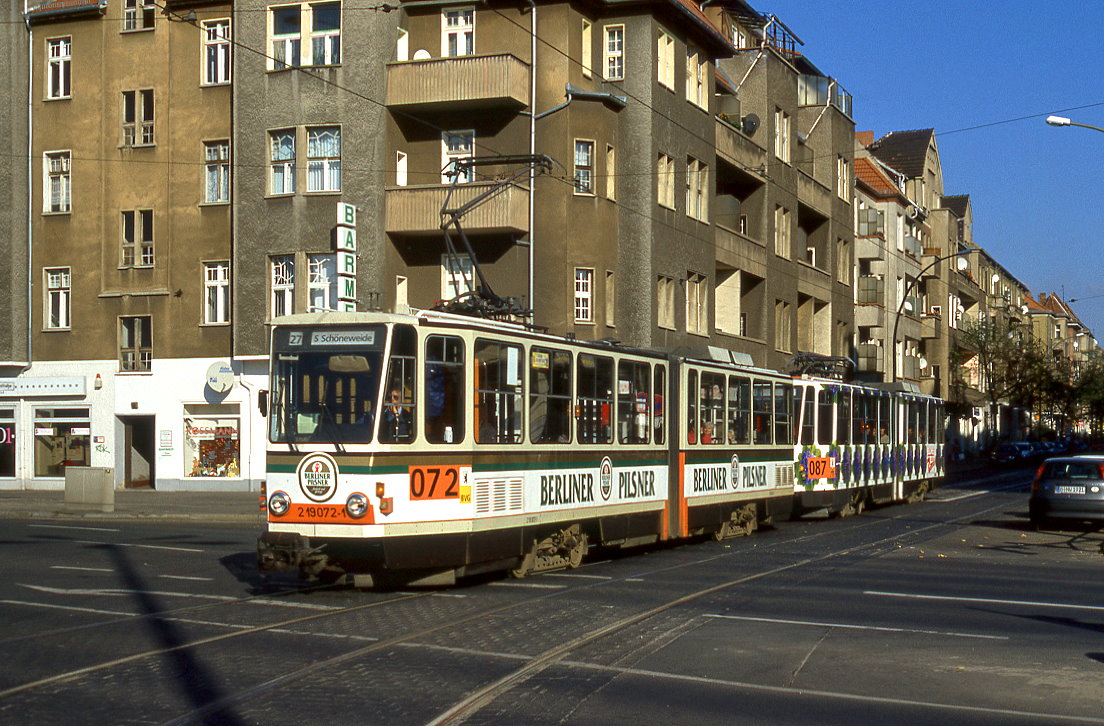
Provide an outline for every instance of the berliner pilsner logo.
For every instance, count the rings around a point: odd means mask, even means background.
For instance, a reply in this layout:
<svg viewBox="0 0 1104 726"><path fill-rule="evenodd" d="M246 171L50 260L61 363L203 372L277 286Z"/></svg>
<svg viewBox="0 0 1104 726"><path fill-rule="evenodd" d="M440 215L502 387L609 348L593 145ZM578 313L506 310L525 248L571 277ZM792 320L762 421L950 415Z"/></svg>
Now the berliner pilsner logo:
<svg viewBox="0 0 1104 726"><path fill-rule="evenodd" d="M316 502L323 502L331 498L336 491L337 479L337 464L328 454L316 453L303 458L298 467L298 477L301 489L307 497Z"/></svg>

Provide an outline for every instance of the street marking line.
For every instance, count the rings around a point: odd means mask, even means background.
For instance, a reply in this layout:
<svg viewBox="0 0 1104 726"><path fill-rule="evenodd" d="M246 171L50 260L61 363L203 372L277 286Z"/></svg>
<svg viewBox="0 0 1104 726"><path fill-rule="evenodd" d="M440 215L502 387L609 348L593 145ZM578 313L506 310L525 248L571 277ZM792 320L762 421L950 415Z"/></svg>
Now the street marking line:
<svg viewBox="0 0 1104 726"><path fill-rule="evenodd" d="M135 595L173 597L230 602L245 604L296 608L325 611L335 611L348 609L340 606L331 606L309 603L301 603L261 599L253 599L243 600L239 597L183 592L138 590L114 588L88 589L75 588L71 589L50 587L16 582L16 586L50 594L114 597L125 597Z"/></svg>
<svg viewBox="0 0 1104 726"><path fill-rule="evenodd" d="M162 574L164 575L159 575L160 578L165 579L192 581L205 582L212 582L214 578L203 577L172 575Z"/></svg>
<svg viewBox="0 0 1104 726"><path fill-rule="evenodd" d="M202 553L206 550L193 548L164 546L123 543L118 543L98 541L78 540L73 541L77 543L117 547L150 549L161 550L185 552Z"/></svg>
<svg viewBox="0 0 1104 726"><path fill-rule="evenodd" d="M578 573L546 573L539 576L544 577L578 578L584 579L605 580L610 580L614 578L610 576L591 575Z"/></svg>
<svg viewBox="0 0 1104 726"><path fill-rule="evenodd" d="M1064 603L1051 603L1035 601L1026 601L999 599L966 597L930 595L873 591L863 591L864 595L924 600L933 600L957 602L967 602L989 604L996 604L1067 609L1075 609L1097 611L1104 611L1104 606L1068 604Z"/></svg>
<svg viewBox="0 0 1104 726"><path fill-rule="evenodd" d="M840 629L866 630L884 632L906 633L980 639L1001 640L1009 640L1008 636L1001 636L965 633L948 631L941 631L884 626L874 626L782 619L714 614L706 614L706 618L735 620L792 625L835 628Z"/></svg>
<svg viewBox="0 0 1104 726"><path fill-rule="evenodd" d="M488 583L491 587L512 587L519 588L542 589L563 589L567 587L566 585L557 585L537 583L527 582L497 581Z"/></svg>
<svg viewBox="0 0 1104 726"><path fill-rule="evenodd" d="M91 572L99 572L110 573L115 571L109 568L97 568L73 566L58 566L54 565L49 569L64 570L71 570Z"/></svg>
<svg viewBox="0 0 1104 726"><path fill-rule="evenodd" d="M83 612L87 613L131 617L135 617L137 613L132 613L83 607L31 602L15 600L0 600L0 604L11 605L18 605L41 608L69 611Z"/></svg>
<svg viewBox="0 0 1104 726"><path fill-rule="evenodd" d="M49 525L39 524L32 524L28 527L35 528L71 530L97 531L101 532L120 532L120 529L82 526Z"/></svg>

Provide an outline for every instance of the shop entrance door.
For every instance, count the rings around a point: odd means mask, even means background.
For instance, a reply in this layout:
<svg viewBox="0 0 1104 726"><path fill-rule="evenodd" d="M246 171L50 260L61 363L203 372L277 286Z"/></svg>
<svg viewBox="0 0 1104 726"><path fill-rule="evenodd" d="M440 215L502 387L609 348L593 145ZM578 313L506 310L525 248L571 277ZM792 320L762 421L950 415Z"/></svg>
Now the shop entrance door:
<svg viewBox="0 0 1104 726"><path fill-rule="evenodd" d="M129 488L154 488L156 479L155 472L155 416L127 416L120 418L124 428L124 487Z"/></svg>

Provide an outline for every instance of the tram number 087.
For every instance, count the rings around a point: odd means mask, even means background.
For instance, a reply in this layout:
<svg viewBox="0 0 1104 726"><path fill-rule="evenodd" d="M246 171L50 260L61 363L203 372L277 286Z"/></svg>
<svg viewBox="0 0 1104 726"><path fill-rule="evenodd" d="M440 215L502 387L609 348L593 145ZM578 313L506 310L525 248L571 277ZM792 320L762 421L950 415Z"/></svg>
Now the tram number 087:
<svg viewBox="0 0 1104 726"><path fill-rule="evenodd" d="M433 466L431 467L409 467L410 500L419 500L451 499L460 497L460 474L459 467L453 466Z"/></svg>
<svg viewBox="0 0 1104 726"><path fill-rule="evenodd" d="M807 462L808 479L831 479L836 477L835 464L835 457L810 457Z"/></svg>

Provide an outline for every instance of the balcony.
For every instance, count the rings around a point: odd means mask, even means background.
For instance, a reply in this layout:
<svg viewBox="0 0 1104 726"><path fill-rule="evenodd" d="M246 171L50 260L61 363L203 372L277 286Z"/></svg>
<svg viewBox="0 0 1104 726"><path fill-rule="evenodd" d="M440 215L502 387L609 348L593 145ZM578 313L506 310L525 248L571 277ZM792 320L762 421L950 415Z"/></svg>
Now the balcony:
<svg viewBox="0 0 1104 726"><path fill-rule="evenodd" d="M715 139L716 151L719 157L743 169L756 169L765 168L766 160L766 151L739 131L733 124L741 123L738 118L726 119L718 117L715 126Z"/></svg>
<svg viewBox="0 0 1104 726"><path fill-rule="evenodd" d="M510 108L517 110L527 107L529 92L529 65L510 54L498 54L440 58L389 63L387 67L387 85L386 104L390 109L440 111L454 109Z"/></svg>
<svg viewBox="0 0 1104 726"><path fill-rule="evenodd" d="M938 315L926 314L922 317L921 324L921 335L923 339L937 339L941 337L941 319Z"/></svg>
<svg viewBox="0 0 1104 726"><path fill-rule="evenodd" d="M881 276L863 275L859 277L858 297L857 302L860 304L884 304L884 280Z"/></svg>
<svg viewBox="0 0 1104 726"><path fill-rule="evenodd" d="M905 252L918 260L923 254L924 249L919 239L912 235L906 235L903 240L904 244Z"/></svg>
<svg viewBox="0 0 1104 726"><path fill-rule="evenodd" d="M901 377L916 380L920 378L920 360L917 356L911 355L904 355L902 361L902 372Z"/></svg>
<svg viewBox="0 0 1104 726"><path fill-rule="evenodd" d="M917 296L906 296L900 309L901 314L915 318L919 318L922 312L921 299Z"/></svg>
<svg viewBox="0 0 1104 726"><path fill-rule="evenodd" d="M391 187L386 192L386 232L390 234L423 235L440 233L441 208L448 192L448 185L430 185L426 186ZM468 234L489 233L525 234L528 227L528 190L511 184L492 198L468 212L461 220L462 227ZM449 207L459 207L493 186L492 182L457 185Z"/></svg>

